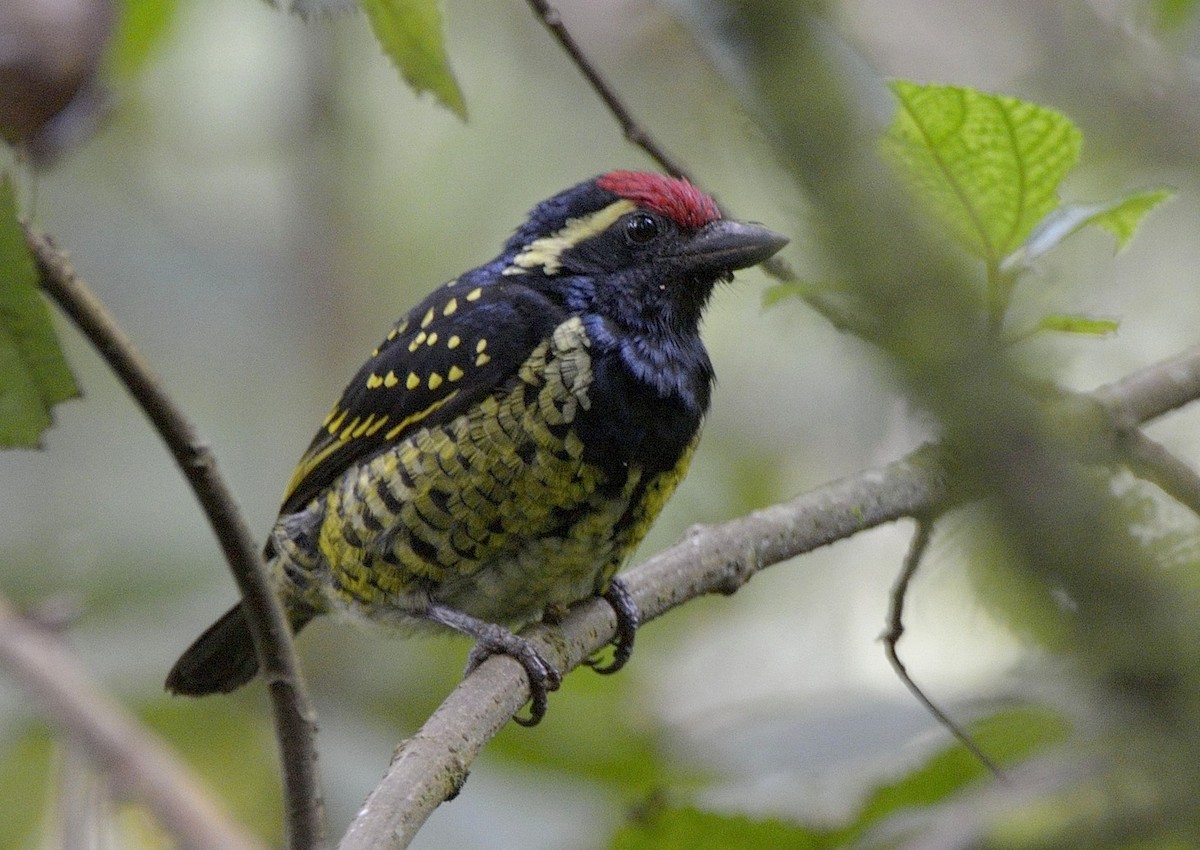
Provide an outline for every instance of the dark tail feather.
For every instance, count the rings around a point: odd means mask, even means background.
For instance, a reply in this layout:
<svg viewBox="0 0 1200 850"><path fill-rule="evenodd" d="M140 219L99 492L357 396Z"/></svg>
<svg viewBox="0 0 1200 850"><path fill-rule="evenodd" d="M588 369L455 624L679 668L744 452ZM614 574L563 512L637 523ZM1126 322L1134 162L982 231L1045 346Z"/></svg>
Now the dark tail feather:
<svg viewBox="0 0 1200 850"><path fill-rule="evenodd" d="M168 675L165 685L167 690L176 694L195 696L230 692L248 683L257 674L259 666L250 631L241 604L233 607L197 638L178 660ZM294 633L298 631L311 619L311 615L289 612Z"/></svg>

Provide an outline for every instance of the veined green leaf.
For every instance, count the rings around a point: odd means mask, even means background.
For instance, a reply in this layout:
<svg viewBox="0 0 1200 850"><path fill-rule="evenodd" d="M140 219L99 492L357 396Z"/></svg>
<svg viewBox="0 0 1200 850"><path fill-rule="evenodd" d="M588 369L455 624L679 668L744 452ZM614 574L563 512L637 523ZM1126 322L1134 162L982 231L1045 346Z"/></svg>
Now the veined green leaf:
<svg viewBox="0 0 1200 850"><path fill-rule="evenodd" d="M1050 212L1037 226L1023 245L1005 259L1004 266L1008 268L1026 264L1051 250L1067 238L1089 224L1099 226L1113 234L1117 241L1116 248L1118 252L1124 248L1136 232L1144 216L1156 206L1172 196L1170 190L1161 188L1124 195L1107 202L1063 205Z"/></svg>
<svg viewBox="0 0 1200 850"><path fill-rule="evenodd" d="M381 46L408 84L417 92L430 92L446 107L462 118L466 118L465 100L450 67L443 39L441 10L438 0L362 0L362 7Z"/></svg>
<svg viewBox="0 0 1200 850"><path fill-rule="evenodd" d="M36 269L17 218L13 188L6 174L0 178L0 448L38 446L40 434L52 424L51 407L80 393L56 338L47 306L38 291Z"/></svg>
<svg viewBox="0 0 1200 850"><path fill-rule="evenodd" d="M985 93L970 88L895 81L890 85L900 104L895 118L881 141L881 149L902 176L950 228L956 239L975 255L996 265L1023 242L1035 225L1058 205L1057 191L1062 180L1078 160L1082 135L1066 116L1048 108L1011 97Z"/></svg>

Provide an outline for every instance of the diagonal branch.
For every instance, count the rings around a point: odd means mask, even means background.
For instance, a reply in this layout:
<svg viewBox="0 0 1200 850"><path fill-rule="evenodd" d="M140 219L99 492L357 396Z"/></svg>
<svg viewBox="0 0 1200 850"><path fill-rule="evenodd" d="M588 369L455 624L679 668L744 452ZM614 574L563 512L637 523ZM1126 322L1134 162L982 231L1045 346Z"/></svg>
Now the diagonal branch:
<svg viewBox="0 0 1200 850"><path fill-rule="evenodd" d="M632 115L630 110L594 64L588 58L563 23L560 13L548 0L527 0L534 13L555 38L617 121L627 141L640 148L665 171L673 176L688 179L688 174L683 165L677 162Z"/></svg>
<svg viewBox="0 0 1200 850"><path fill-rule="evenodd" d="M276 734L280 743L289 845L294 850L307 850L321 845L323 814L316 764L315 717L299 667L291 632L280 603L274 593L255 542L205 440L169 396L127 336L47 236L26 225L26 241L36 260L42 286L94 345L154 425L185 476L207 516L241 592L246 613L274 709Z"/></svg>
<svg viewBox="0 0 1200 850"><path fill-rule="evenodd" d="M17 613L6 600L0 597L0 664L39 702L48 717L73 739L121 794L142 803L175 838L179 846L193 850L258 850L262 846L232 822L166 747L121 708L93 687L74 655L44 627Z"/></svg>
<svg viewBox="0 0 1200 850"><path fill-rule="evenodd" d="M869 470L715 527L693 527L682 541L621 575L644 620L651 620L698 596L711 593L730 594L764 568L866 530L905 517L928 516L952 503L940 447L931 444L882 468ZM528 698L527 684L519 663L499 655L488 660L454 690L417 733L400 745L381 783L373 790L339 845L339 850L406 847L435 808L458 793L477 754ZM1200 398L1200 352L1199 348L1095 390L1090 397L1113 415L1113 432L1120 430L1116 410L1126 423L1141 423ZM606 645L614 635L616 622L609 604L597 599L575 605L557 628L537 625L524 632L547 658L567 671Z"/></svg>

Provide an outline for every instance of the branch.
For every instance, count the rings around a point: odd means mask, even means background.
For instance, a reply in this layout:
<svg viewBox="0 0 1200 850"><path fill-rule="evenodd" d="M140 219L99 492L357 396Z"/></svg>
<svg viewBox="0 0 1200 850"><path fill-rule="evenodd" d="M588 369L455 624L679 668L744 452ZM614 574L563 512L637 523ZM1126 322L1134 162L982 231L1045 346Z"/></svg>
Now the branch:
<svg viewBox="0 0 1200 850"><path fill-rule="evenodd" d="M54 299L101 354L158 431L191 486L212 527L239 588L274 711L275 729L280 744L289 846L301 850L319 846L322 836L323 811L316 768L315 717L300 671L290 628L270 582L255 542L231 492L217 469L216 459L191 422L175 404L127 336L47 237L26 225L26 241L36 261L43 290Z"/></svg>
<svg viewBox="0 0 1200 850"><path fill-rule="evenodd" d="M653 137L645 128L632 117L632 113L592 62L587 57L563 23L559 12L546 0L527 0L534 13L555 38L617 121L627 141L642 149L646 154L672 176L690 179L687 172Z"/></svg>
<svg viewBox="0 0 1200 850"><path fill-rule="evenodd" d="M731 594L763 568L878 525L927 510L947 496L934 447L926 447L897 462L831 484L782 504L772 506L720 525L692 528L681 542L621 575L645 623L690 600L709 593ZM520 664L505 656L493 656L462 682L416 734L401 744L381 784L369 796L338 849L405 848L435 807L456 794L480 750L527 700L527 684ZM569 670L606 645L614 635L616 620L608 603L595 598L574 607L555 630L539 624L523 632L549 661Z"/></svg>
<svg viewBox="0 0 1200 850"><path fill-rule="evenodd" d="M75 656L48 629L16 612L6 599L0 598L0 661L27 692L35 697L48 715L106 775L119 792L144 804L174 837L180 846L200 850L258 850L262 845L233 822L160 741L91 684Z"/></svg>
<svg viewBox="0 0 1200 850"><path fill-rule="evenodd" d="M1003 775L997 765L961 727L930 699L912 677L898 652L898 644L905 632L903 618L904 606L910 585L931 541L934 521L931 516L917 515L914 534L900 572L891 591L886 631L881 637L887 657L896 675L914 697L938 723L948 730L989 772L998 777Z"/></svg>
<svg viewBox="0 0 1200 850"><path fill-rule="evenodd" d="M694 598L711 593L732 594L761 569L900 518L931 515L951 501L939 446L929 445L882 468L865 471L782 503L716 526L692 528L680 542L621 575L645 623ZM458 793L477 754L529 697L521 665L508 657L494 656L462 681L417 733L400 745L381 783L373 790L339 845L339 850L406 847L435 808ZM1119 411L1139 423L1200 398L1200 348L1190 353L1140 371L1095 391L1090 397L1109 411ZM567 671L605 646L614 635L616 621L609 604L595 598L574 606L556 629L540 624L523 631L548 661Z"/></svg>

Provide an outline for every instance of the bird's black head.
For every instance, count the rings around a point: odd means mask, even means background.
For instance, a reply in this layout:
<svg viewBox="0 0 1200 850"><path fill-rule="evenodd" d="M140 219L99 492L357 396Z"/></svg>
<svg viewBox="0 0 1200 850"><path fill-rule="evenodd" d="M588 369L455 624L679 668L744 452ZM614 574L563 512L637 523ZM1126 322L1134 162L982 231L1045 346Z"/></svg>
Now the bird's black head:
<svg viewBox="0 0 1200 850"><path fill-rule="evenodd" d="M717 281L730 278L734 270L760 263L778 251L788 240L761 226L723 219L714 201L687 181L648 173L613 171L573 187L540 204L506 244L504 275L531 275L530 284L561 300L570 311L597 314L625 329L651 333L696 334L704 307Z"/></svg>

